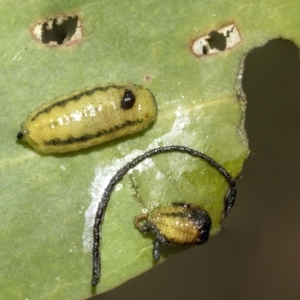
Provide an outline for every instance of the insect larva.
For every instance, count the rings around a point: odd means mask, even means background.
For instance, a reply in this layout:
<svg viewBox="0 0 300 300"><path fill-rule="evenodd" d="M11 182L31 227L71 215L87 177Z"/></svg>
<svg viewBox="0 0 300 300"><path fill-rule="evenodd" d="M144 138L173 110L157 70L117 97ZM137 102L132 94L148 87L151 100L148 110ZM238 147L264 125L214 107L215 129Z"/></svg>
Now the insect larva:
<svg viewBox="0 0 300 300"><path fill-rule="evenodd" d="M171 245L182 245L193 244L200 245L204 243L208 240L212 221L209 214L202 208L192 204L180 202L173 202L172 204L154 208L150 213L144 213L135 217L134 221L135 227L143 233L153 231L156 236L153 249L153 258L158 261L160 258L159 246L162 245L166 246ZM141 223L140 220L144 220Z"/></svg>
<svg viewBox="0 0 300 300"><path fill-rule="evenodd" d="M120 137L138 132L152 125L155 120L157 112L157 108L155 98L149 90L140 86L131 84L117 85L114 84L105 86L98 86L71 93L71 94L61 97L43 105L31 113L22 125L20 131L17 135L17 138L26 142L38 152L51 153L60 153L72 151L103 143Z"/></svg>
<svg viewBox="0 0 300 300"><path fill-rule="evenodd" d="M135 226L142 232L154 231L155 239L153 245L153 258L158 261L160 257L159 246L193 244L199 245L204 243L208 240L211 223L211 219L208 213L203 209L195 205L186 203L176 202L167 207L159 207L154 209L149 216L145 214L135 217ZM229 185L229 189L224 199L224 217L228 214L235 202L236 194L236 186L235 179L219 164L213 159L205 154L193 149L184 146L176 145L171 145L152 149L137 157L125 165L112 177L104 191L95 216L95 220L93 230L93 263L92 278L91 282L92 286L96 286L101 276L101 259L100 254L101 232L105 211L109 201L112 192L117 183L133 168L146 159L165 152L178 152L187 153L195 157L203 159L210 165L216 169L227 181ZM182 225L187 227L184 231L180 228ZM146 219L143 223L138 222L142 219Z"/></svg>

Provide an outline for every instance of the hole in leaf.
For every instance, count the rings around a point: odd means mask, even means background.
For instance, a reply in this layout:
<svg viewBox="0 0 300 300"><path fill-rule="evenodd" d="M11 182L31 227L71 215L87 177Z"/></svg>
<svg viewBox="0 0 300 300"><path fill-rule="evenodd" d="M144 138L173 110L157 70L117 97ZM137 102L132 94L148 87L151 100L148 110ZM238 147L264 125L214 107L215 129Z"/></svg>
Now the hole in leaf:
<svg viewBox="0 0 300 300"><path fill-rule="evenodd" d="M40 42L47 45L52 46L56 46L60 45L67 46L73 45L79 43L82 39L82 29L80 17L76 15L74 16L60 16L52 17L46 20L40 21L32 28L32 33L35 39Z"/></svg>
<svg viewBox="0 0 300 300"><path fill-rule="evenodd" d="M216 54L222 51L232 48L242 40L236 26L233 22L232 23L217 30L214 30L207 34L195 39L192 43L191 49L194 54L198 57L211 54Z"/></svg>

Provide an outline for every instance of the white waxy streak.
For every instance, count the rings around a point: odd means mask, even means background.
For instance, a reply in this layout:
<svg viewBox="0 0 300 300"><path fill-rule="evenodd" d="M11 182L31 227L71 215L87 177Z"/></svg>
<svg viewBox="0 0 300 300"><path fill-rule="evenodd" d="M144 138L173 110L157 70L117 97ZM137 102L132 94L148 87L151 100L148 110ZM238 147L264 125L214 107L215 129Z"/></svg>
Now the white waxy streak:
<svg viewBox="0 0 300 300"><path fill-rule="evenodd" d="M70 114L72 121L81 121L82 117L82 113L77 110L74 112L75 113Z"/></svg>

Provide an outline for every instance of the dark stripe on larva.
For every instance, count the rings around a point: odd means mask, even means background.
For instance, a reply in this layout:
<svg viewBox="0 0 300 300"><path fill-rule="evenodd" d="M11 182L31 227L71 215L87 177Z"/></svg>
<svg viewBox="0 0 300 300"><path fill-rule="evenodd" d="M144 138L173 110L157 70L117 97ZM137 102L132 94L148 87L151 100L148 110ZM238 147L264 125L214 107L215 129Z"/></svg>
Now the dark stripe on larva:
<svg viewBox="0 0 300 300"><path fill-rule="evenodd" d="M53 108L58 107L64 107L71 101L76 101L80 100L83 96L91 96L94 92L99 91L107 91L109 88L124 89L124 86L112 85L108 85L110 86L98 86L91 90L84 91L70 97L54 103L48 107L38 112L32 117L31 121L34 121L36 118L45 113L48 114Z"/></svg>
<svg viewBox="0 0 300 300"><path fill-rule="evenodd" d="M99 131L95 134L86 134L80 137L76 138L75 138L71 136L67 139L66 140L62 140L57 138L51 140L45 141L44 140L44 145L48 146L51 145L70 145L76 143L84 143L95 138L98 138L104 135L107 135L124 128L126 127L133 126L139 123L141 123L144 121L141 119L139 119L135 121L131 121L127 120L121 125L114 126L114 127L107 130L103 130Z"/></svg>

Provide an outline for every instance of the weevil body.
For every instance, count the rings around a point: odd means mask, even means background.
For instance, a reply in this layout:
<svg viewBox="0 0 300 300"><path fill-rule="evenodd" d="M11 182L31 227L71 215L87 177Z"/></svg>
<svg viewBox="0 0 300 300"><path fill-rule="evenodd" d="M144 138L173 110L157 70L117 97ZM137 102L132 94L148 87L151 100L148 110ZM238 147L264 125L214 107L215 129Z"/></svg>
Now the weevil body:
<svg viewBox="0 0 300 300"><path fill-rule="evenodd" d="M138 132L150 126L155 121L157 110L155 99L151 92L147 89L133 84L126 84L122 85L117 85L99 86L75 92L65 96L56 99L49 103L43 105L31 113L23 124L17 138L26 142L38 152L51 153L60 153L72 151L103 143L120 137Z"/></svg>

